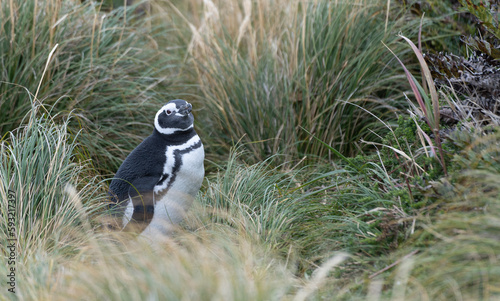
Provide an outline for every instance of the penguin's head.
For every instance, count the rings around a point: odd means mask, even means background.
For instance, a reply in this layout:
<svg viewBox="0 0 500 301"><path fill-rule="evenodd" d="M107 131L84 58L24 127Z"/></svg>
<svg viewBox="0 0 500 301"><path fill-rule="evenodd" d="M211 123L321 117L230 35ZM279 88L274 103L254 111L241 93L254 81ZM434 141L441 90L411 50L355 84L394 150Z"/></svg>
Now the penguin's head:
<svg viewBox="0 0 500 301"><path fill-rule="evenodd" d="M156 129L159 133L168 135L173 134L177 132L187 131L193 127L194 118L192 112L192 105L186 101L179 99L170 101L160 109L156 114L154 124Z"/></svg>

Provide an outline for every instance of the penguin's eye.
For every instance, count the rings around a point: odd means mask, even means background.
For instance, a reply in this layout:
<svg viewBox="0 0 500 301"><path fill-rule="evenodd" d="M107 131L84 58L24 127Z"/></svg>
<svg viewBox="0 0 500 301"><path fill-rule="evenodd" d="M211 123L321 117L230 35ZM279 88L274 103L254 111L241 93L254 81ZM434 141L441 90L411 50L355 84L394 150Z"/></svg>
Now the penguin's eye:
<svg viewBox="0 0 500 301"><path fill-rule="evenodd" d="M172 111L170 110L166 110L166 114L169 115L173 114L172 113Z"/></svg>

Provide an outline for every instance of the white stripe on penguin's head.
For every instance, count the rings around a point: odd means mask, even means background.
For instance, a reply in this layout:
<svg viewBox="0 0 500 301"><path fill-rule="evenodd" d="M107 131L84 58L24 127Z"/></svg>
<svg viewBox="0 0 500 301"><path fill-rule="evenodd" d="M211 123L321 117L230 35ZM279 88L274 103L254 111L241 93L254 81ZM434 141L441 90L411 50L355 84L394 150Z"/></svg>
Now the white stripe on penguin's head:
<svg viewBox="0 0 500 301"><path fill-rule="evenodd" d="M193 128L193 118L192 114L186 115L180 114L176 103L172 102L169 102L160 109L156 114L154 122L155 129L162 134L168 135L180 131L186 131ZM184 103L189 104L185 100Z"/></svg>

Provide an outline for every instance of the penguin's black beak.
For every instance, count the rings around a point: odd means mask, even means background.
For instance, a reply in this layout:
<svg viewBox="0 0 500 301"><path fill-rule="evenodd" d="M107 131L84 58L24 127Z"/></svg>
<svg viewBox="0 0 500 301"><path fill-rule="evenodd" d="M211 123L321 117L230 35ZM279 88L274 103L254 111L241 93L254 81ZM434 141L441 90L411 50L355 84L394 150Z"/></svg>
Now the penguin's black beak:
<svg viewBox="0 0 500 301"><path fill-rule="evenodd" d="M190 114L192 110L192 105L189 103L184 104L186 105L181 106L178 112L180 114L186 116Z"/></svg>

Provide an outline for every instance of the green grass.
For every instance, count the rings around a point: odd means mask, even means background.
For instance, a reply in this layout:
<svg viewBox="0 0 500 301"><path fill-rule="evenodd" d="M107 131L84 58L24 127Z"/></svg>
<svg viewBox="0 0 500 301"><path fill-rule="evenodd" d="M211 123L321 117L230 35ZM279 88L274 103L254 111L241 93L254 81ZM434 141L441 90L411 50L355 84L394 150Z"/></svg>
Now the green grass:
<svg viewBox="0 0 500 301"><path fill-rule="evenodd" d="M189 46L189 68L194 68L201 94L200 100L210 114L203 115L205 121L210 127L202 128L211 139L210 144L216 146L218 151L226 153L235 141L243 141L250 154L246 156L254 162L260 161L277 152L283 152L285 160L304 155L333 158L332 154L313 138L307 131L344 153L350 155L358 153L365 146L359 143L359 139L378 139L376 134L385 129L366 111L371 112L390 121L395 119L394 111L401 107L402 94L401 75L383 44L391 45L399 53L406 53L407 49L398 40L395 34L400 30L413 34L417 23L389 19L386 29L384 5L377 1L345 1L313 4L296 2L278 1L272 5L242 1L242 7L234 7L228 3L217 6L206 6L204 14L206 22L194 29ZM242 15L241 19L226 16L232 14L231 9Z"/></svg>
<svg viewBox="0 0 500 301"><path fill-rule="evenodd" d="M302 295L342 299L365 298L378 284L395 288L380 293L382 298L392 298L402 292L396 285L401 277L411 277L411 283L403 284L406 297L413 299L425 294L431 299L445 299L460 293L465 299L496 295L494 284L500 275L490 260L496 260L498 220L498 161L483 168L476 162L487 162L496 151L492 146L498 142L498 134L491 134L466 148L453 159L463 166L479 166L475 169L457 174L453 185L444 181L434 184L433 202L419 210L412 210L410 204L390 193L390 189L396 190L397 179L391 178L377 162L350 162L359 169L351 171L349 163L344 168L320 166L311 174L312 169L286 171L270 167L271 161L248 166L237 162L240 155L234 154L219 172L211 176L190 217L166 246L160 250L152 249L143 242L130 239L127 235L102 232L93 213L104 185L88 178L88 165L75 159L73 153L77 144L68 134L67 122L59 125L39 106L32 111L26 127L12 133L2 149L2 187L13 189L19 201L16 226L18 254L17 263L18 295L19 299L64 299L81 297L116 299L130 298L177 299L187 298L197 300L210 296L236 300L300 299ZM411 264L404 270L404 261L372 279L368 277L408 254L413 254ZM350 257L339 263L341 251L349 251ZM67 183L80 186L79 192L65 188ZM332 271L331 276L320 272L322 263L325 269ZM483 178L482 185L474 183L478 177ZM1 200L8 200L3 188ZM2 237L8 237L4 223ZM437 271L429 266L442 265ZM30 160L25 157L38 154Z"/></svg>
<svg viewBox="0 0 500 301"><path fill-rule="evenodd" d="M442 144L447 177L429 148L434 126L426 126L412 100L414 96L404 71L383 42L397 55L415 76L417 63L410 47L396 35L400 31L414 41L420 20L400 9L394 1L368 1L291 2L283 1L156 1L141 15L134 7L100 10L97 4L58 0L44 2L11 0L0 4L0 125L2 136L0 151L0 275L10 274L8 238L13 229L8 219L9 199L15 196L16 271L16 294L8 293L4 276L0 276L0 300L398 300L494 300L500 298L499 242L500 188L498 152L499 130L493 126L481 128L481 121L464 119L457 127L439 127L446 130ZM101 225L106 222L102 207L108 184L105 180L152 127L150 118L167 99L183 97L195 102L196 125L209 157L206 180L188 217L163 244L152 246L128 233L109 232ZM432 113L447 100L464 113L457 95L444 90ZM424 32L440 32L433 20L424 20Z"/></svg>
<svg viewBox="0 0 500 301"><path fill-rule="evenodd" d="M78 225L82 223L80 219L81 209L70 200L63 192L68 184L77 186L80 190L81 197L87 199L95 198L95 181L91 176L88 162L81 162L76 157L77 142L71 138L68 132L68 118L59 124L54 123L53 117L47 112L45 107L34 105L27 119L26 124L12 132L2 141L1 154L1 172L2 216L7 216L7 205L8 195L13 193L17 201L16 214L16 226L18 243L24 250L23 254L28 255L31 248L39 244L53 245L55 238L47 239L58 229L73 225ZM8 229L7 219L3 219L1 229L3 237L7 237ZM93 212L98 198L89 203L87 214ZM26 95L27 101L32 100ZM63 239L56 234L57 239Z"/></svg>
<svg viewBox="0 0 500 301"><path fill-rule="evenodd" d="M30 103L26 100L25 89L37 94L41 103L52 105L55 112L61 112L61 118L74 111L74 117L70 127L74 134L83 128L80 139L91 156L95 167L103 173L112 173L129 151L137 145L143 137L152 131L151 121L159 106L173 98L180 98L184 89L178 86L177 81L181 78L173 58L175 51L164 48L165 43L174 43L174 39L167 39L172 29L168 23L158 23L149 17L133 14L134 6L125 10L121 8L105 14L99 12L99 5L90 1L80 4L75 1L51 0L47 2L13 0L2 2L0 28L0 66L2 71L0 81L0 133L4 134L18 126L30 108ZM42 75L49 53L56 48L43 80ZM173 50L176 44L169 44Z"/></svg>
<svg viewBox="0 0 500 301"><path fill-rule="evenodd" d="M449 298L450 294L461 294L466 297L494 296L498 272L490 260L495 260L498 207L498 162L483 169L477 162L487 162L494 153L498 134L487 135L480 143L469 144L454 160L463 166L478 166L472 170L456 175L455 184L434 184L436 193L427 207L416 211L399 196L390 193L397 189L397 180L385 172L381 163L356 161L336 165L285 171L268 161L248 166L237 162L240 154L233 154L218 173L211 175L188 219L171 240L158 251L143 242L132 239L125 234L106 233L99 229L99 218L93 214L105 185L88 177L90 167L75 157L76 142L68 134L68 125L56 123L41 107L35 107L25 127L12 133L2 147L2 186L14 189L18 201L16 230L18 238L17 279L17 296L21 299L57 299L78 298L135 299L139 298L204 300L208 296L237 300L300 299L305 295L314 298L365 299L378 284L395 288L382 291L380 297L389 299L402 292L396 285L401 277L412 277L412 283L403 283L405 295L412 299L426 293L431 299ZM414 251L412 265L403 270L403 262L372 279L367 278ZM67 183L79 186L79 192L65 188ZM427 268L444 262L444 266L437 271ZM483 179L481 187L473 182L479 175ZM342 261L342 251L348 251L352 255ZM8 200L3 188L1 200ZM2 237L8 236L4 223ZM0 269L5 274L7 266L3 264ZM471 275L481 275L480 281Z"/></svg>
<svg viewBox="0 0 500 301"><path fill-rule="evenodd" d="M115 299L194 299L217 298L237 300L266 300L271 296L278 299L290 293L310 294L311 289L304 291L295 288L295 280L286 260L286 252L279 256L277 252L290 240L284 237L294 221L290 207L297 196L289 186L294 184L294 174L283 174L276 170L269 171L265 163L247 167L236 164L236 155L230 159L223 175L217 176L208 185L207 191L187 222L188 232L181 230L163 249L152 248L145 242L133 240L126 234L101 232L97 210L102 201L104 183L87 178L89 165L75 160L74 151L77 145L68 132L68 121L59 126L41 107L33 107L26 126L10 134L9 140L2 143L2 215L6 216L9 189L13 191L17 200L15 228L17 255L16 262L17 280L16 295L5 295L22 299L64 299L81 297ZM1 228L4 247L11 230L4 218ZM0 269L6 274L9 266L2 265ZM134 271L127 280L122 277ZM81 187L78 193L73 186Z"/></svg>
<svg viewBox="0 0 500 301"><path fill-rule="evenodd" d="M10 133L1 142L0 192L1 200L0 213L3 217L0 226L0 235L2 243L2 257L7 255L6 245L14 244L16 248L15 268L17 272L19 286L23 287L25 283L30 283L37 287L43 286L41 279L51 276L44 270L56 258L69 259L78 253L79 246L86 241L91 232L89 216L96 216L99 200L95 178L91 175L88 162L79 161L76 155L77 143L68 133L68 118L60 123L54 123L54 116L47 112L47 108L34 104L23 126ZM21 299L35 299L38 294L35 286L16 294ZM2 260L2 271L8 273L7 260ZM79 201L75 202L75 197L85 200L85 207ZM63 191L75 191L75 186L80 189L72 195ZM31 97L26 92L26 101L33 101ZM5 289L5 296L12 294Z"/></svg>

